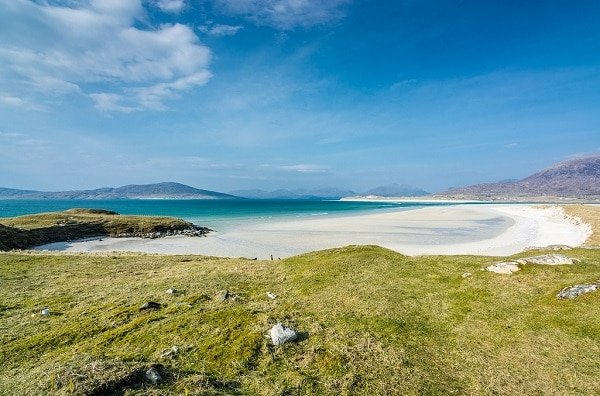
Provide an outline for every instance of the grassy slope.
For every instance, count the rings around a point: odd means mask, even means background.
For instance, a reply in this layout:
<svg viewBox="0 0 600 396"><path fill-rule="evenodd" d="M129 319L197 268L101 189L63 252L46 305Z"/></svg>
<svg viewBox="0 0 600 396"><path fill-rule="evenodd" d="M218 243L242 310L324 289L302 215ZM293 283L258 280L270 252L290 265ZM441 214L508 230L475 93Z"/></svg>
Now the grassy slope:
<svg viewBox="0 0 600 396"><path fill-rule="evenodd" d="M169 380L157 387L119 389L126 394L406 394L600 394L600 293L589 294L572 301L558 301L554 296L563 286L600 279L600 250L579 249L567 253L583 261L573 266L528 266L510 277L479 270L495 259L467 256L410 258L381 248L366 246L317 252L281 261L249 261L192 256L0 254L0 394L81 394L97 385L154 362L162 363ZM289 324L304 334L300 341L273 351L264 335L277 320ZM240 295L239 301L220 303L213 298L223 288ZM150 299L166 304L163 310L140 313L137 307ZM174 360L160 360L160 352L174 344L183 350ZM57 313L46 319L36 314L46 305ZM173 286L185 292L171 297L163 292ZM266 290L282 296L275 301L267 300ZM462 279L462 272L473 272L472 278Z"/></svg>

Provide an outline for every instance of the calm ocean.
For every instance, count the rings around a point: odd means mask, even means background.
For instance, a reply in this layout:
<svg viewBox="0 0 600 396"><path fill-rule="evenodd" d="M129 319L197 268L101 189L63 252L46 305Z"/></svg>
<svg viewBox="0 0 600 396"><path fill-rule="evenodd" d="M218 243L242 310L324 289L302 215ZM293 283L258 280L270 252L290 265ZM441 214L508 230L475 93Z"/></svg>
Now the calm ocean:
<svg viewBox="0 0 600 396"><path fill-rule="evenodd" d="M243 222L262 222L271 219L296 218L314 216L331 216L363 213L367 211L377 211L396 210L400 208L409 209L430 205L440 205L440 203L397 203L303 200L158 200L123 200L0 200L0 217L10 217L28 214L65 210L71 208L97 208L117 211L122 214L139 215L157 215L179 217L197 224L217 229L222 229Z"/></svg>

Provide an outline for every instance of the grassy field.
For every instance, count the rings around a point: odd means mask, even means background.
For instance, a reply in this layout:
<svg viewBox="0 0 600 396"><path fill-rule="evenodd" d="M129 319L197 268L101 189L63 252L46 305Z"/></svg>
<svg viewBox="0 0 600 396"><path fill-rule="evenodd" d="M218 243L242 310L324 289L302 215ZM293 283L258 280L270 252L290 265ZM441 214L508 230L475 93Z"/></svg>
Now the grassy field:
<svg viewBox="0 0 600 396"><path fill-rule="evenodd" d="M489 257L459 256L436 256L412 258L373 246L348 247L274 261L219 259L194 256L116 255L0 254L0 395L77 394L175 395L218 394L297 395L307 394L406 395L490 394L504 395L525 394L600 394L600 293L592 293L573 300L557 300L555 294L565 286L600 279L600 250L578 249L566 253L583 261L579 264L553 267L529 265L515 275L501 275L479 270L497 260ZM301 334L299 341L274 349L264 334L279 321L296 329ZM164 381L157 385L141 384L136 378L153 364L163 373ZM141 312L138 308L149 299L164 304L161 310ZM175 344L181 351L175 358L160 358L161 353ZM225 288L238 298L221 302L214 296ZM51 307L50 317L42 317L39 313L43 306ZM164 292L173 286L183 293L170 296ZM267 290L281 296L274 300L267 299Z"/></svg>

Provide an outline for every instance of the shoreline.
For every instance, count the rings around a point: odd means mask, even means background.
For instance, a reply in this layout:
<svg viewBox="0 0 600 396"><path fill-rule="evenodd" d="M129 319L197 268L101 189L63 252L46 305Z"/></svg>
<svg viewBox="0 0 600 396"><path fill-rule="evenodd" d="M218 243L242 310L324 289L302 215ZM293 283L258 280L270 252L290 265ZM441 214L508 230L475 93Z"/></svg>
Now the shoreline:
<svg viewBox="0 0 600 396"><path fill-rule="evenodd" d="M465 205L436 206L369 214L280 220L271 222L245 225L223 232L213 232L202 238L181 237L177 236L155 239L125 238L104 238L100 240L63 242L37 247L37 251L46 249L65 252L136 252L166 254L195 254L220 257L243 257L264 259L289 257L313 251L350 245L378 245L410 256L429 255L460 255L464 254L506 256L520 252L530 247L542 247L556 244L574 246L582 245L592 232L590 226L575 218L567 215L560 206L549 206L486 204L469 204Z"/></svg>

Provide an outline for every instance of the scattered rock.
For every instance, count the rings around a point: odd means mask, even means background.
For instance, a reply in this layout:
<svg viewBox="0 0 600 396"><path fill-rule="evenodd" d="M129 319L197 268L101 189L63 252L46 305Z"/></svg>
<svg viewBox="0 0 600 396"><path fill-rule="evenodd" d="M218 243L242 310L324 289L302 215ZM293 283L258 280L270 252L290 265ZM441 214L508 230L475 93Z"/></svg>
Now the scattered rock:
<svg viewBox="0 0 600 396"><path fill-rule="evenodd" d="M170 288L164 293L169 294L177 294L178 292L178 290L174 288Z"/></svg>
<svg viewBox="0 0 600 396"><path fill-rule="evenodd" d="M563 265L572 264L579 261L579 260L568 257L562 254L546 254L543 255L525 258L523 259L526 263L544 265Z"/></svg>
<svg viewBox="0 0 600 396"><path fill-rule="evenodd" d="M149 368L144 375L144 378L154 385L158 384L162 379L162 378L157 369L153 367Z"/></svg>
<svg viewBox="0 0 600 396"><path fill-rule="evenodd" d="M278 296L275 294L271 292L268 292L266 293L269 299L276 299Z"/></svg>
<svg viewBox="0 0 600 396"><path fill-rule="evenodd" d="M520 270L520 267L519 263L513 262L500 262L502 263L497 263L489 266L485 269L488 271L497 273L502 274L509 274L509 275Z"/></svg>
<svg viewBox="0 0 600 396"><path fill-rule="evenodd" d="M272 343L276 346L282 345L287 342L296 340L298 334L292 329L284 326L280 323L278 323L272 327L270 331L270 336Z"/></svg>
<svg viewBox="0 0 600 396"><path fill-rule="evenodd" d="M468 278L472 277L472 274L468 272L466 272L462 274L461 277L464 278Z"/></svg>
<svg viewBox="0 0 600 396"><path fill-rule="evenodd" d="M572 299L584 294L596 291L600 288L599 284L583 284L579 285L575 285L564 288L557 294L557 299Z"/></svg>
<svg viewBox="0 0 600 396"><path fill-rule="evenodd" d="M230 295L228 290L222 290L224 291L220 291L217 295L217 299L222 302L226 301L229 297L230 299Z"/></svg>
<svg viewBox="0 0 600 396"><path fill-rule="evenodd" d="M50 309L48 307L44 307L40 312L41 315L44 316L49 316L50 314Z"/></svg>
<svg viewBox="0 0 600 396"><path fill-rule="evenodd" d="M179 352L179 347L175 346L172 346L172 347L162 352L160 356L162 357L160 358L174 358Z"/></svg>
<svg viewBox="0 0 600 396"><path fill-rule="evenodd" d="M162 307L161 304L153 301L149 301L145 303L138 309L140 310L159 309Z"/></svg>

